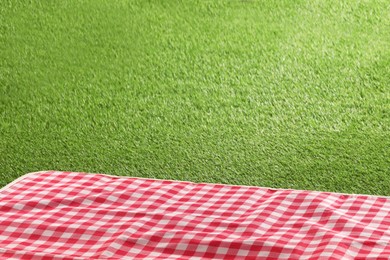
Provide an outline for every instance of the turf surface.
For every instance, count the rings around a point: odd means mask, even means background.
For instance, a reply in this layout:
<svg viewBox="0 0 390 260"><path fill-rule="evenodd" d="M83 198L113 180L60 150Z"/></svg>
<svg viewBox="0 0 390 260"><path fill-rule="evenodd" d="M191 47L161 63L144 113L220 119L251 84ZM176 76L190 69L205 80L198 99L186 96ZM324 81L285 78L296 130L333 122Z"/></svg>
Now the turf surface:
<svg viewBox="0 0 390 260"><path fill-rule="evenodd" d="M390 1L298 1L294 0L228 1L26 1L4 0L0 7L0 187L27 172L50 169L93 172L170 179L344 192L390 195Z"/></svg>

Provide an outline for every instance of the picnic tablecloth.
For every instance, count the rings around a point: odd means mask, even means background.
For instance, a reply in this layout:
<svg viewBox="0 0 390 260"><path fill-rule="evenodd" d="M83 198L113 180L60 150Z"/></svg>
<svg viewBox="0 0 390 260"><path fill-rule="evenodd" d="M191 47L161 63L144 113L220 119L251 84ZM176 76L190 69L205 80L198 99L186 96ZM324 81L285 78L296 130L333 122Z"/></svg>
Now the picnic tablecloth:
<svg viewBox="0 0 390 260"><path fill-rule="evenodd" d="M150 179L70 172L44 171L25 175L0 190L0 259L206 259L320 259L367 259L390 258L390 199L386 197L265 188Z"/></svg>

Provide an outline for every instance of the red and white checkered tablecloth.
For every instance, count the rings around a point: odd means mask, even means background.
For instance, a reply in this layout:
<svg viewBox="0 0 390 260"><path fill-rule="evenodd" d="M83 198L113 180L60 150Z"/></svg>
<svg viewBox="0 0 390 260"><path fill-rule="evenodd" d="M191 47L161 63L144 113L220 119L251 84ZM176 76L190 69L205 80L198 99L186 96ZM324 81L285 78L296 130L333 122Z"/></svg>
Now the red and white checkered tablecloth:
<svg viewBox="0 0 390 260"><path fill-rule="evenodd" d="M0 190L0 259L206 259L261 259L265 258L314 259L323 259L390 258L390 198L377 196L351 195L323 192L275 189L244 186L234 186L112 176L71 172L46 171L26 175Z"/></svg>

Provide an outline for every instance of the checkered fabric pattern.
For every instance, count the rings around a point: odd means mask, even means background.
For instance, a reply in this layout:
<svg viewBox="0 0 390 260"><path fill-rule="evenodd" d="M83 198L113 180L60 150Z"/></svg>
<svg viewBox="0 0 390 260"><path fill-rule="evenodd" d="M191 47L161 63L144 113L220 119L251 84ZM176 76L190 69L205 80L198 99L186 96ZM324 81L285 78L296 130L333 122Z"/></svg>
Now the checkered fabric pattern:
<svg viewBox="0 0 390 260"><path fill-rule="evenodd" d="M45 171L26 175L0 190L0 259L202 259L206 258L219 259L321 259L390 258L390 199L386 197L338 194L334 193L262 188L258 187L224 185L110 176L106 175L69 172Z"/></svg>

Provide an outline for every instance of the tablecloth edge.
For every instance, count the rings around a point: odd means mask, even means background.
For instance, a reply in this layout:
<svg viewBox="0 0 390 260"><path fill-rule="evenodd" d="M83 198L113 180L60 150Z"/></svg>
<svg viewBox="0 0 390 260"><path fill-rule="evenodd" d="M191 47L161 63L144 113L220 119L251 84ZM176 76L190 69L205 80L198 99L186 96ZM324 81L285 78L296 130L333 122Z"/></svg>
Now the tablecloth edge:
<svg viewBox="0 0 390 260"><path fill-rule="evenodd" d="M30 176L31 175L47 172L54 171L52 170L42 170L44 171L31 172L24 174L21 176L17 178L1 188L0 189L0 193L5 191L10 188L17 183L22 180Z"/></svg>
<svg viewBox="0 0 390 260"><path fill-rule="evenodd" d="M0 192L2 192L9 188L10 188L18 182L32 175L43 173L52 172L63 172L85 174L93 174L106 176L108 177L121 179L122 178L132 178L148 180L163 181L178 182L192 184L196 185L200 184L205 185L219 185L240 187L259 188L271 190L288 191L308 192L319 193L328 193L338 195L357 197L359 196L381 198L390 199L390 196L380 195L365 194L345 193L328 191L310 190L295 189L267 187L250 185L225 184L219 183L197 182L189 181L175 180L165 179L151 178L131 176L122 176L103 173L96 173L79 171L71 171L49 170L41 170L43 171L32 172L24 174L0 189Z"/></svg>

